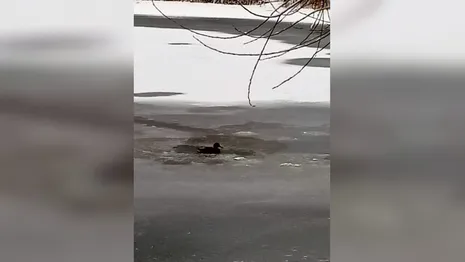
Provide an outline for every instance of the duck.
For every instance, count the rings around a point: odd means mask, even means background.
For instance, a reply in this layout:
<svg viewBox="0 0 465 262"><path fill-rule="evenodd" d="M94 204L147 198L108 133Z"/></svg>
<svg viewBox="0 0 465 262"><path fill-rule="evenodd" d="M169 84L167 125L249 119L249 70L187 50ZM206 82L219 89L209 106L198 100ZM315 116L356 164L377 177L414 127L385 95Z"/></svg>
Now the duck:
<svg viewBox="0 0 465 262"><path fill-rule="evenodd" d="M213 144L213 147L199 147L197 148L197 152L203 154L220 154L221 152L220 148L224 148L217 142Z"/></svg>

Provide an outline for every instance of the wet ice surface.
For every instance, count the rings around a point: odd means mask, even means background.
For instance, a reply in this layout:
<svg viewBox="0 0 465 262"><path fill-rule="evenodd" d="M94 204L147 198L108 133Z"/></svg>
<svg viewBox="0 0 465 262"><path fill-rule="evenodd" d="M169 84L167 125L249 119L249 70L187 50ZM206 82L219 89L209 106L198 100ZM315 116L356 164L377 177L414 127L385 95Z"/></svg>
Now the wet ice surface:
<svg viewBox="0 0 465 262"><path fill-rule="evenodd" d="M136 196L135 253L136 261L285 261L315 261L329 257L329 208L328 204L329 172L328 168L320 167L281 168L266 164L259 167L212 165L207 168L201 165L183 166L179 165L165 166L155 163L150 164L137 159L136 164Z"/></svg>
<svg viewBox="0 0 465 262"><path fill-rule="evenodd" d="M307 106L288 106L284 108L266 108L256 109L236 107L167 107L147 105L136 105L135 130L136 137L135 144L135 157L157 160L162 162L166 160L172 165L179 160L179 164L210 162L222 162L229 161L239 156L248 158L260 159L266 155L279 153L290 154L301 154L321 160L326 160L329 152L329 111L328 107L307 104ZM217 141L224 147L221 155L213 157L198 156L195 152L197 146L210 146Z"/></svg>
<svg viewBox="0 0 465 262"><path fill-rule="evenodd" d="M313 107L292 107L271 109L243 108L158 107L146 105L136 105L136 116L141 117L135 120L135 204L136 211L135 238L135 261L324 261L329 258L329 145L329 108ZM199 155L192 152L197 146L206 145L211 146L215 142L220 142L225 149L221 155ZM281 165L289 162L293 165Z"/></svg>

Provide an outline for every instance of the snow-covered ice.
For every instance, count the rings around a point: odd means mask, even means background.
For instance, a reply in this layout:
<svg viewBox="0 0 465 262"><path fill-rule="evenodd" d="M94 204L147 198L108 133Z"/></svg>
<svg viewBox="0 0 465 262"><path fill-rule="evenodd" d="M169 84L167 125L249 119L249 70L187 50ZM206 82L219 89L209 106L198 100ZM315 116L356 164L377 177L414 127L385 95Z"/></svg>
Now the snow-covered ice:
<svg viewBox="0 0 465 262"><path fill-rule="evenodd" d="M151 92L174 92L183 94L170 96L156 97L135 97L135 102L177 102L208 105L247 105L247 88L250 76L257 57L235 56L220 54L201 45L193 37L193 33L180 29L166 29L143 27L135 27L134 62L134 93ZM285 61L289 59L310 57L316 49L312 48L296 50L278 58L264 61L259 64L252 86L251 93L252 102L257 105L271 104L281 102L322 102L326 103L330 101L330 72L329 67L308 67L292 80L284 85L274 90L272 88L299 70L300 66L286 64ZM245 37L229 40L214 39L198 37L203 41L212 46L221 50L232 52L251 53L258 53L264 42L259 41L246 45L243 44L252 38ZM271 40L266 51L274 51L286 49L293 46L282 42ZM329 58L329 50L318 53L318 58ZM187 11L195 10L197 4L181 3L190 7ZM206 34L227 36L226 34L211 32L201 32ZM237 6L219 6L224 9L231 8L237 10ZM190 45L172 45L168 43L187 43ZM233 15L233 12L224 13L215 12L215 14ZM171 4L169 3L156 2L160 4ZM179 15L185 15L180 11Z"/></svg>

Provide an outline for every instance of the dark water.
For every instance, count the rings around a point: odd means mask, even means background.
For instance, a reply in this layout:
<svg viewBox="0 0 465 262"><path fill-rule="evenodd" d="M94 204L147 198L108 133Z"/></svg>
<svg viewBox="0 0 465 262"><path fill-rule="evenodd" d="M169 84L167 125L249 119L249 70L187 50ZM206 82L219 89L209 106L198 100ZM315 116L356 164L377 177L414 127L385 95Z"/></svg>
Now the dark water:
<svg viewBox="0 0 465 262"><path fill-rule="evenodd" d="M172 19L182 25L193 30L212 32L219 32L229 34L238 34L237 28L243 32L251 32L248 34L254 37L259 37L267 33L271 28L275 27L275 32L282 32L279 34L275 34L271 39L289 44L293 46L299 44L307 37L310 27L315 27L315 31L306 39L314 39L322 34L329 33L329 25L319 25L315 26L311 24L301 23L294 25L290 22L281 21L277 26L274 21L270 20L263 24L263 21L258 20L231 18L209 18L187 17L176 17ZM163 17L140 15L134 15L134 27L146 27L170 29L180 29L179 25ZM330 39L326 37L319 43L309 44L308 47L322 47L329 43ZM329 44L327 48L329 51Z"/></svg>

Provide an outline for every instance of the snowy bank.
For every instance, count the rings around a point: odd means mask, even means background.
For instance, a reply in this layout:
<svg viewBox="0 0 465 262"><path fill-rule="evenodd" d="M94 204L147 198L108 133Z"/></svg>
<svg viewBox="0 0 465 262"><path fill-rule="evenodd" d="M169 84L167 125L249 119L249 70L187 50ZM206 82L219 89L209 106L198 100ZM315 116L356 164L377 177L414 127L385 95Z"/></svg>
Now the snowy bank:
<svg viewBox="0 0 465 262"><path fill-rule="evenodd" d="M155 1L156 6L166 15L170 17L192 17L215 18L247 19L264 20L264 18L257 17L238 5L226 5L207 3L174 2L171 1ZM138 2L134 2L134 14L137 15L161 16L160 12L156 10L151 1L142 1ZM294 22L303 19L301 23L312 23L316 20L310 17L304 18L308 14L314 10L306 8L298 12L283 19L284 22ZM261 15L269 15L273 13L274 9L270 4L266 4L262 5L254 5L246 6L247 9L254 13ZM275 7L279 6L279 3L274 3Z"/></svg>
<svg viewBox="0 0 465 262"><path fill-rule="evenodd" d="M194 39L192 33L186 30L149 27L135 27L134 32L134 93L141 95L134 98L135 102L144 103L176 103L206 105L248 105L247 88L252 70L256 61L256 57L248 56L235 56L220 54L203 46ZM319 53L316 58L321 64L308 66L296 77L284 85L274 90L271 88L300 70L301 65L292 62L308 59L317 49L309 47L295 50L277 58L260 62L253 81L251 91L252 103L261 106L283 103L315 102L320 103L330 103L330 88L329 49ZM226 5L183 3L173 2L157 2L160 8L170 16L196 15L200 17L206 15L229 18L244 18L245 13L241 7ZM265 40L243 45L252 38L246 37L224 40L199 37L205 43L215 48L229 52L252 53L259 53ZM288 49L293 46L287 43L271 39L267 47L268 52ZM151 3L144 2L138 5L145 5L145 11L153 14L157 12L153 7L147 8ZM216 36L228 36L224 33L200 31L203 33ZM208 8L216 8L213 12Z"/></svg>

